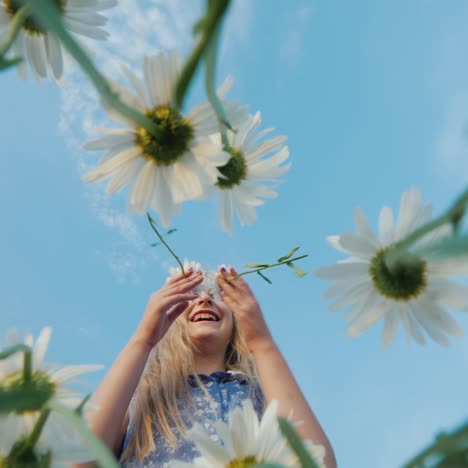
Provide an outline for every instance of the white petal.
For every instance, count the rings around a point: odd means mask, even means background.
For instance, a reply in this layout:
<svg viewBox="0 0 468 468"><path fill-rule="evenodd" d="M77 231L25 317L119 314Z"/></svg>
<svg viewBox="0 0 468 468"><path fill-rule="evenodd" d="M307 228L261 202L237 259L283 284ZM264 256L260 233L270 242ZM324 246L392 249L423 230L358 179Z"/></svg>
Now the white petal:
<svg viewBox="0 0 468 468"><path fill-rule="evenodd" d="M133 160L134 161L138 158L141 152L140 148L136 147L131 148L122 152L111 159L106 160L105 162L101 164L94 170L86 174L84 178L87 182L96 182L104 179L110 176L122 166Z"/></svg>
<svg viewBox="0 0 468 468"><path fill-rule="evenodd" d="M110 194L118 192L121 190L134 179L141 170L145 162L145 158L137 158L137 160L131 160L125 163L114 172L111 179L106 188L106 193Z"/></svg>
<svg viewBox="0 0 468 468"><path fill-rule="evenodd" d="M338 310L345 306L354 304L359 301L364 297L372 290L372 285L368 282L361 282L351 288L329 306L329 310L333 312Z"/></svg>
<svg viewBox="0 0 468 468"><path fill-rule="evenodd" d="M449 276L455 276L468 275L468 260L466 256L462 256L454 259L431 259L428 268L431 277L435 278L439 278Z"/></svg>
<svg viewBox="0 0 468 468"><path fill-rule="evenodd" d="M361 208L355 208L354 213L354 220L358 234L362 237L366 238L370 244L374 246L374 250L380 247L380 243L377 237L368 222L365 214Z"/></svg>
<svg viewBox="0 0 468 468"><path fill-rule="evenodd" d="M33 353L33 369L39 369L42 365L44 356L47 350L51 334L52 331L50 327L44 327L40 333L39 337L38 337L34 346Z"/></svg>
<svg viewBox="0 0 468 468"><path fill-rule="evenodd" d="M64 18L64 22L67 28L71 31L77 34L91 38L97 40L103 40L108 38L109 34L105 31L94 26L87 25L75 20L71 18Z"/></svg>
<svg viewBox="0 0 468 468"><path fill-rule="evenodd" d="M431 280L428 286L427 293L433 300L437 302L440 306L464 311L468 310L468 287L467 285L444 279Z"/></svg>
<svg viewBox="0 0 468 468"><path fill-rule="evenodd" d="M74 365L70 366L65 366L51 372L50 377L53 381L60 384L72 378L83 374L97 371L102 369L104 367L101 365Z"/></svg>
<svg viewBox="0 0 468 468"><path fill-rule="evenodd" d="M252 149L252 150L245 154L247 160L251 163L255 161L265 155L272 152L280 149L286 141L287 137L285 136L278 136L262 142Z"/></svg>
<svg viewBox="0 0 468 468"><path fill-rule="evenodd" d="M166 168L159 168L155 172L154 191L153 195L152 208L159 214L162 223L164 227L168 227L171 222L171 218L173 213L178 211L178 207L174 204L170 187L169 186L169 173L170 169Z"/></svg>
<svg viewBox="0 0 468 468"><path fill-rule="evenodd" d="M326 279L341 279L352 278L365 277L369 278L369 264L362 262L354 262L352 263L347 263L335 264L322 267L315 271L316 276Z"/></svg>
<svg viewBox="0 0 468 468"><path fill-rule="evenodd" d="M420 313L424 312L425 317L430 320L433 325L440 328L443 332L452 336L459 338L463 336L463 332L462 330L451 316L443 309L439 306L424 296L419 299L419 309Z"/></svg>
<svg viewBox="0 0 468 468"><path fill-rule="evenodd" d="M42 45L42 37L37 38L26 34L25 37L25 45L26 53L28 60L32 67L38 79L47 77L47 73L45 51Z"/></svg>
<svg viewBox="0 0 468 468"><path fill-rule="evenodd" d="M209 436L205 434L202 425L196 424L193 430L190 431L190 436L192 440L196 445L199 449L202 455L207 461L215 466L219 465L224 466L228 464L230 460L226 455L226 451L219 445L215 442L211 440Z"/></svg>
<svg viewBox="0 0 468 468"><path fill-rule="evenodd" d="M386 206L381 209L379 217L379 229L381 241L383 246L390 245L393 241L393 212L391 208Z"/></svg>
<svg viewBox="0 0 468 468"><path fill-rule="evenodd" d="M145 107L149 109L153 106L149 93L147 89L144 85L129 68L124 65L122 65L121 69L124 74L129 81L132 85L137 95L142 103L144 103Z"/></svg>
<svg viewBox="0 0 468 468"><path fill-rule="evenodd" d="M214 166L224 166L229 161L230 157L229 153L223 151L222 147L216 144L210 143L206 141L203 141L197 144L191 145L190 150L194 154L196 158L203 160L208 163Z"/></svg>
<svg viewBox="0 0 468 468"><path fill-rule="evenodd" d="M48 61L51 67L54 76L57 81L62 77L63 71L63 61L61 48L60 43L52 34L46 34L45 39L46 49Z"/></svg>
<svg viewBox="0 0 468 468"><path fill-rule="evenodd" d="M450 345L449 341L446 336L441 330L441 329L434 324L427 316L425 308L421 308L419 301L412 302L412 308L414 316L416 320L429 336L440 345L446 347Z"/></svg>
<svg viewBox="0 0 468 468"><path fill-rule="evenodd" d="M151 58L147 56L143 56L142 62L143 76L145 88L147 92L150 102L150 107L152 108L159 105L168 103L165 101L161 101L157 95L157 90L156 85L154 79L152 67L152 62Z"/></svg>
<svg viewBox="0 0 468 468"><path fill-rule="evenodd" d="M371 242L368 237L366 237L352 233L345 233L339 237L339 243L345 251L355 257L361 258L365 260L369 260L373 257L376 252L376 248L375 243Z"/></svg>
<svg viewBox="0 0 468 468"><path fill-rule="evenodd" d="M425 339L423 333L421 332L421 328L419 324L414 317L413 307L412 309L411 303L405 303L400 305L401 308L400 315L402 318L406 333L408 337L412 337L421 345L425 345Z"/></svg>
<svg viewBox="0 0 468 468"><path fill-rule="evenodd" d="M414 188L409 191L403 193L401 200L399 213L395 229L395 236L394 240L398 241L409 233L415 219L419 214L419 212L422 207L422 197L420 191Z"/></svg>
<svg viewBox="0 0 468 468"><path fill-rule="evenodd" d="M253 223L256 219L256 214L255 207L243 204L240 200L236 199L236 197L233 197L234 206L241 225L249 225Z"/></svg>
<svg viewBox="0 0 468 468"><path fill-rule="evenodd" d="M147 210L152 200L154 187L154 174L157 170L157 166L153 160L148 160L140 171L135 181L135 183L129 197L129 208L130 212L141 214Z"/></svg>
<svg viewBox="0 0 468 468"><path fill-rule="evenodd" d="M85 142L82 146L83 149L91 151L95 151L109 148L126 143L134 143L135 135L131 133L125 133L123 134L111 135L107 135L102 137Z"/></svg>
<svg viewBox="0 0 468 468"><path fill-rule="evenodd" d="M197 199L203 196L204 192L203 183L206 183L206 176L203 172L203 170L194 158L190 154L186 154L172 165L172 170L179 183L178 188L174 187L172 194L173 198L176 203L180 203L186 200Z"/></svg>
<svg viewBox="0 0 468 468"><path fill-rule="evenodd" d="M399 315L397 305L393 303L393 307L389 308L384 317L384 327L382 337L382 349L385 349L390 343L393 340L396 333L399 320Z"/></svg>
<svg viewBox="0 0 468 468"><path fill-rule="evenodd" d="M349 290L360 284L367 283L368 285L369 281L367 278L363 279L361 278L356 280L347 279L336 281L330 286L326 288L323 294L323 297L329 299L333 297L346 294Z"/></svg>
<svg viewBox="0 0 468 468"><path fill-rule="evenodd" d="M362 334L377 323L378 321L382 319L392 306L390 301L385 300L381 302L376 304L371 308L364 313L356 317L349 325L347 329L347 333L351 336L358 336Z"/></svg>
<svg viewBox="0 0 468 468"><path fill-rule="evenodd" d="M227 190L220 190L219 195L219 212L220 222L222 229L230 235L232 235L232 208L231 193Z"/></svg>

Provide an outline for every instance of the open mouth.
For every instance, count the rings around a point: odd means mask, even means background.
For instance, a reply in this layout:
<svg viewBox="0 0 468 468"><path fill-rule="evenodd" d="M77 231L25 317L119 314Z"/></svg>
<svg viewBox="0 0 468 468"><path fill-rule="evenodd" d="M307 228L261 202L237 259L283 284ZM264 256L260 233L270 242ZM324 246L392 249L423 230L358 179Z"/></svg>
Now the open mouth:
<svg viewBox="0 0 468 468"><path fill-rule="evenodd" d="M216 313L210 310L199 310L194 314L190 317L190 321L193 322L210 321L218 322L220 319Z"/></svg>

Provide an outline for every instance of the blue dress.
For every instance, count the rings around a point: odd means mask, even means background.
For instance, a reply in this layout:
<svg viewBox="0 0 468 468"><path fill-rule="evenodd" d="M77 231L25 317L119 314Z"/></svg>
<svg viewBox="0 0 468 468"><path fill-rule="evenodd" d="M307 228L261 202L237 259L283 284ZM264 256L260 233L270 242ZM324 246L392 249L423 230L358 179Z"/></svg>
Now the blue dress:
<svg viewBox="0 0 468 468"><path fill-rule="evenodd" d="M227 422L229 412L243 403L247 398L251 398L257 414L261 417L264 407L264 399L261 390L252 388L244 374L228 372L215 372L209 375L201 374L199 376L212 399L207 398L202 388L199 387L193 377L189 377L189 383L195 410L179 408L185 423L189 429L195 421L200 423L215 441L220 441L214 429L214 423L219 420ZM193 442L184 438L175 428L174 431L178 440L176 447L171 447L158 431L154 428L153 435L157 449L142 460L138 460L134 455L127 461L121 461L121 466L127 468L134 468L165 467L173 460L192 461L200 455ZM126 436L124 440L122 452L125 448L132 433L131 425L129 425Z"/></svg>

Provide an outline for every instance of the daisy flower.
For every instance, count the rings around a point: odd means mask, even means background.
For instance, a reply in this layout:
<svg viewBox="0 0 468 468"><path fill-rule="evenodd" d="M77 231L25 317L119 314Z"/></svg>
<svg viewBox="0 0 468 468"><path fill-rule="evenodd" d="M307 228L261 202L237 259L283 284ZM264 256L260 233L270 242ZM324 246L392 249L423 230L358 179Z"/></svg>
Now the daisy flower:
<svg viewBox="0 0 468 468"><path fill-rule="evenodd" d="M55 79L59 80L63 73L63 52L59 40L40 25L33 17L29 17L25 22L12 47L14 56L23 57L27 60L17 67L21 78L26 78L27 70L26 61L38 79L46 78L51 70ZM75 0L54 0L60 12L65 26L70 32L93 39L105 39L109 36L101 27L105 25L108 19L99 12L113 7L117 4L117 0L95 0L91 1ZM13 18L22 5L18 0L0 0L0 42L7 33Z"/></svg>
<svg viewBox="0 0 468 468"><path fill-rule="evenodd" d="M350 336L358 336L382 319L384 320L382 346L387 347L394 337L399 323L403 324L408 342L413 338L421 345L425 344L426 335L444 347L449 344L448 336L461 337L463 332L445 309L468 310L468 287L448 279L452 275L468 274L468 262L450 261L418 255L416 247L432 243L435 239L448 234L446 227L430 234L419 241L412 252L408 252L392 272L385 263L385 255L393 245L430 220L432 215L431 205L423 203L421 193L415 187L402 195L398 220L394 223L392 210L388 206L381 209L379 220L379 237L374 233L361 209L355 209L354 218L357 232L328 237L328 241L337 249L351 256L333 265L322 267L316 273L319 277L334 281L333 285L326 290L325 297L338 297L329 309L335 311L346 306L351 307L347 314L350 320L347 331Z"/></svg>
<svg viewBox="0 0 468 468"><path fill-rule="evenodd" d="M34 427L39 417L41 408L39 408L52 399L75 410L84 398L65 385L72 379L77 376L102 369L102 365L76 365L68 366L48 365L43 362L52 330L46 326L40 333L36 341L28 334L22 341L14 332L10 333L8 346L13 346L22 342L32 348L32 375L30 384L35 392L41 395L42 402L20 412L0 413L0 454L8 454L16 442L28 436ZM59 433L63 436L60 440L65 443L71 455L80 452L79 446L76 453L71 443L73 438L67 423L60 417L56 415L51 415L45 425L38 442L38 451L43 447L49 447L51 442L57 440ZM0 360L0 388L7 389L23 385L23 376L24 358L23 353L17 353L4 360ZM68 461L75 461L69 456Z"/></svg>
<svg viewBox="0 0 468 468"><path fill-rule="evenodd" d="M265 185L258 182L263 181L273 181L290 168L290 164L280 166L289 157L289 150L284 144L286 140L286 136L279 136L262 141L263 137L274 129L268 129L258 132L261 121L261 113L257 112L247 118L236 132L228 131L228 137L231 148L229 161L225 165L218 168L221 175L217 180L216 187L218 189L220 222L222 229L232 235L232 225L233 211L237 214L241 225L251 224L256 218L255 207L264 204L260 197L273 198L278 194ZM263 157L272 153L276 153L268 158Z"/></svg>
<svg viewBox="0 0 468 468"><path fill-rule="evenodd" d="M106 154L98 167L86 176L86 181L93 182L110 179L106 189L107 193L117 192L130 184L130 191L128 203L130 212L141 214L151 208L158 213L164 226L169 226L172 214L178 211L183 200L203 198L208 187L213 186L220 174L216 167L225 165L230 157L219 144L208 137L218 131L217 119L209 103L206 102L194 108L186 117L172 105L173 91L181 71L181 60L176 51L143 58L143 79L141 80L124 66L123 71L133 88L133 92L114 82L114 87L123 100L149 117L163 132L163 137L155 138L144 129L108 108L109 116L127 127L119 129L101 129L105 136L85 143L84 148L88 150L106 150ZM226 102L225 107L230 120L233 125L246 115L245 107L235 102ZM231 85L228 80L219 93L223 96Z"/></svg>
<svg viewBox="0 0 468 468"><path fill-rule="evenodd" d="M217 282L218 272L212 271L204 270L199 262L185 260L183 261L184 271L186 271L191 268L193 269L194 273L202 272L203 276L203 282L194 289L194 293L201 294L202 292L206 292L216 300L221 302L222 298L222 292ZM174 278L179 277L182 273L182 269L179 266L175 267L171 267L169 270L170 278Z"/></svg>
<svg viewBox="0 0 468 468"><path fill-rule="evenodd" d="M281 432L277 420L277 402L273 401L269 404L260 422L250 399L244 402L243 407L236 408L229 414L227 423L216 421L215 426L218 435L222 442L222 445L212 439L200 424L196 423L189 432L188 437L193 440L201 454L192 464L184 462L173 461L170 468L187 468L191 466L199 468L251 467L258 463L276 463L288 467L301 467L299 461ZM307 443L310 453L320 468L325 468L324 462L325 450L322 446Z"/></svg>

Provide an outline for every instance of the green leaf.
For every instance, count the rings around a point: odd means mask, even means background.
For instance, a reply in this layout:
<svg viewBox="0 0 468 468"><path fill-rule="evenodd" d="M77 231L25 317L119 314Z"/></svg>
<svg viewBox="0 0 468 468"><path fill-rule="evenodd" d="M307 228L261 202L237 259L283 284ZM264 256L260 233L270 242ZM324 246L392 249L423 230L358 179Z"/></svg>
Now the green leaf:
<svg viewBox="0 0 468 468"><path fill-rule="evenodd" d="M314 461L309 452L304 445L301 439L290 422L286 418L278 417L278 421L281 431L287 440L290 446L295 453L299 459L302 468L319 468L316 462Z"/></svg>
<svg viewBox="0 0 468 468"><path fill-rule="evenodd" d="M89 395L86 395L78 406L75 410L75 413L79 415L79 416L83 416L82 415L84 407L91 397L91 394L87 394Z"/></svg>
<svg viewBox="0 0 468 468"><path fill-rule="evenodd" d="M24 344L21 343L7 348L1 352L0 353L0 360L2 360L6 359L12 355L17 353L20 352L31 351L30 347Z"/></svg>
<svg viewBox="0 0 468 468"><path fill-rule="evenodd" d="M99 439L92 433L83 419L72 410L54 401L47 403L51 410L58 413L72 424L75 429L81 436L86 444L91 450L95 456L100 468L119 468L117 461L113 455L100 439Z"/></svg>
<svg viewBox="0 0 468 468"><path fill-rule="evenodd" d="M166 234L166 235L170 235L178 231L177 230L176 228L171 228L173 229L169 229Z"/></svg>
<svg viewBox="0 0 468 468"><path fill-rule="evenodd" d="M23 58L21 57L16 57L9 59L3 58L5 57L0 57L0 71L3 71L16 66L20 64L23 60Z"/></svg>
<svg viewBox="0 0 468 468"><path fill-rule="evenodd" d="M268 264L264 264L250 263L245 265L246 268L265 268L271 266Z"/></svg>
<svg viewBox="0 0 468 468"><path fill-rule="evenodd" d="M299 250L300 247L295 247L286 255L278 259L278 262L283 262L288 259L292 257L297 250Z"/></svg>
<svg viewBox="0 0 468 468"><path fill-rule="evenodd" d="M297 276L302 278L302 277L306 276L306 272L303 270L295 266L292 262L288 262L287 264L294 272Z"/></svg>
<svg viewBox="0 0 468 468"><path fill-rule="evenodd" d="M259 271L257 271L257 274L263 278L267 283L272 284L272 281Z"/></svg>

